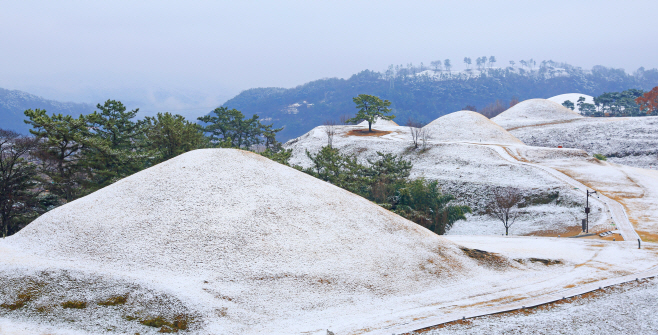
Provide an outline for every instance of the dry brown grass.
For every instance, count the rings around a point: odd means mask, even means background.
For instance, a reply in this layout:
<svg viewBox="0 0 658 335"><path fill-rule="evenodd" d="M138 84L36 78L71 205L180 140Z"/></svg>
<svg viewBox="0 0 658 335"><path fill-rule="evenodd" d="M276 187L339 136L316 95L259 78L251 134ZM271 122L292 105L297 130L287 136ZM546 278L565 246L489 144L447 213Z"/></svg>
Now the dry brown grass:
<svg viewBox="0 0 658 335"><path fill-rule="evenodd" d="M352 130L345 134L348 136L374 136L376 137L385 135L391 133L391 131L384 131L374 130L370 131L362 129L354 129L356 130Z"/></svg>
<svg viewBox="0 0 658 335"><path fill-rule="evenodd" d="M563 228L551 230L535 231L528 234L530 236L553 237L557 237L558 235L561 237L566 237L575 236L579 234L583 229L579 226L572 226Z"/></svg>
<svg viewBox="0 0 658 335"><path fill-rule="evenodd" d="M98 305L105 306L114 306L124 304L127 302L127 296L125 295L123 296L114 296L107 299L98 303Z"/></svg>
<svg viewBox="0 0 658 335"><path fill-rule="evenodd" d="M491 268L497 269L501 269L509 266L510 264L506 258L495 253L485 251L477 249L473 249L462 247L459 248L464 252L466 256L475 260L481 265Z"/></svg>
<svg viewBox="0 0 658 335"><path fill-rule="evenodd" d="M152 317L144 319L139 322L143 325L156 328L160 328L158 332L163 333L176 333L180 330L188 330L188 324L190 321L190 317L183 314L181 314L174 317L173 320L168 320L160 316ZM130 320L134 320L138 318L132 317L126 317L126 319Z"/></svg>
<svg viewBox="0 0 658 335"><path fill-rule="evenodd" d="M64 302L61 304L63 308L82 309L86 308L87 304L86 302L82 301L74 300L70 300L72 301L68 301Z"/></svg>
<svg viewBox="0 0 658 335"><path fill-rule="evenodd" d="M11 310L15 310L23 307L29 302L36 299L38 296L40 291L39 290L42 285L41 283L33 282L31 281L26 288L21 291L21 292L17 294L16 298L13 302L9 303L4 303L0 304L0 307Z"/></svg>
<svg viewBox="0 0 658 335"><path fill-rule="evenodd" d="M658 242L658 234L656 234L644 231L637 231L638 234L642 240L642 241L647 242Z"/></svg>

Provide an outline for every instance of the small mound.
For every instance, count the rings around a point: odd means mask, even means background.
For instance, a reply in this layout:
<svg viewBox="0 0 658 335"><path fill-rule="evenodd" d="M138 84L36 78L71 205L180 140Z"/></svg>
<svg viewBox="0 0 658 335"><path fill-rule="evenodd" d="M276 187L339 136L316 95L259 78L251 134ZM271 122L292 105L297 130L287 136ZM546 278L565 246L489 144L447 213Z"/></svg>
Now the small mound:
<svg viewBox="0 0 658 335"><path fill-rule="evenodd" d="M512 144L523 144L521 141L509 133L504 129L484 116L478 113L470 111L458 111L441 117L433 121L424 127L429 133L431 140L436 141L462 142L481 143Z"/></svg>
<svg viewBox="0 0 658 335"><path fill-rule="evenodd" d="M594 98L589 95L577 93L566 93L568 94L563 94L549 98L547 100L555 102L561 105L567 100L571 101L574 105L574 112L581 113L577 105L578 100L580 97L584 97L586 103L594 104Z"/></svg>
<svg viewBox="0 0 658 335"><path fill-rule="evenodd" d="M530 99L519 103L490 120L508 130L526 126L568 122L575 119L584 118L581 115L555 102L544 99Z"/></svg>

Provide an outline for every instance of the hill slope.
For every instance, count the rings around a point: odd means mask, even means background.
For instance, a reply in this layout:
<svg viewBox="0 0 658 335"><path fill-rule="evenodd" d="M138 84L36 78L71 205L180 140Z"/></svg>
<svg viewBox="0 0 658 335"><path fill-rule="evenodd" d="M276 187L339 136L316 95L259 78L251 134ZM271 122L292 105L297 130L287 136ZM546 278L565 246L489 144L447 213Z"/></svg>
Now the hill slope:
<svg viewBox="0 0 658 335"><path fill-rule="evenodd" d="M465 142L478 143L490 143L523 145L523 142L513 136L504 129L481 114L470 111L460 111L445 115L433 121L424 127L428 132L433 141Z"/></svg>
<svg viewBox="0 0 658 335"><path fill-rule="evenodd" d="M223 106L240 110L246 115L258 114L261 118L277 127L286 127L279 135L279 140L284 141L300 136L327 120L338 120L341 115L354 115L356 111L352 98L360 94L372 94L391 101L397 124L404 124L409 117L424 122L429 122L443 115L463 109L468 105L473 105L480 109L498 99L506 100L516 97L521 100L535 98L547 98L567 92L581 92L595 97L605 92L622 91L631 88L649 90L658 84L658 70L649 70L637 75L630 75L619 69L611 69L599 66L587 71L561 63L560 69L548 65L530 72L517 68L489 69L476 76L461 73L455 74L426 75L426 71L420 71L416 68L402 68L392 72L381 73L367 70L354 75L347 79L330 78L313 81L293 88L256 88L247 90L227 101Z"/></svg>
<svg viewBox="0 0 658 335"><path fill-rule="evenodd" d="M547 124L568 122L576 119L583 118L581 115L552 101L543 99L530 99L519 103L493 118L491 120L505 129L510 130L523 127L543 124Z"/></svg>
<svg viewBox="0 0 658 335"><path fill-rule="evenodd" d="M50 114L66 114L76 116L82 114L90 113L94 110L94 106L87 104L67 102L60 102L52 100L48 100L28 93L16 90L9 90L0 88L0 128L7 130L11 130L28 135L29 126L23 122L25 118L24 111L28 109L44 109Z"/></svg>
<svg viewBox="0 0 658 335"><path fill-rule="evenodd" d="M458 202L468 205L475 211L466 221L457 221L447 234L472 235L488 234L496 235L501 233L501 222L485 213L485 207L492 197L493 190L499 187L515 187L521 189L525 196L524 213L509 233L516 235L525 235L540 232L552 232L556 235L566 233L578 220L582 196L569 185L542 170L508 160L499 151L520 148L550 157L587 157L585 152L578 150L535 148L526 146L513 136L481 115L467 111L463 111L444 116L427 125L439 134L435 137L431 137L425 150L414 150L408 127L382 126L375 128L385 134L378 136L353 136L351 131L360 126L337 126L332 145L343 153L356 156L365 165L368 159L375 159L378 152L394 154L412 162L411 178L425 178L438 181L442 191L456 196ZM300 137L286 142L285 147L294 150L289 163L306 167L311 166L311 160L306 156L306 151L314 154L327 144L327 136L321 125ZM597 202L590 219L603 227L607 227L608 222L601 212ZM473 132L469 120L484 123L483 128L491 131Z"/></svg>
<svg viewBox="0 0 658 335"><path fill-rule="evenodd" d="M575 112L580 113L577 103L579 98L581 97L585 98L585 103L594 104L594 97L585 94L575 93L566 93L546 99L555 102L561 105L567 100L573 103Z"/></svg>
<svg viewBox="0 0 658 335"><path fill-rule="evenodd" d="M50 270L70 263L99 277L108 272L149 282L162 290L173 292L191 310L195 310L218 329L228 333L261 332L274 322L284 329L295 329L300 324L285 325L286 319L369 302L373 299L412 294L472 273L479 267L453 243L362 198L291 168L274 162L252 153L230 149L204 149L187 153L133 175L94 193L46 213L17 234L0 243L9 265L14 261L7 248L24 252L19 265L37 267L45 259ZM119 285L105 277L103 287L78 299L90 301ZM0 262L0 278L20 272ZM55 274L45 281L64 280L61 275ZM306 317L308 324L325 318ZM4 288L0 292L0 301L6 293Z"/></svg>

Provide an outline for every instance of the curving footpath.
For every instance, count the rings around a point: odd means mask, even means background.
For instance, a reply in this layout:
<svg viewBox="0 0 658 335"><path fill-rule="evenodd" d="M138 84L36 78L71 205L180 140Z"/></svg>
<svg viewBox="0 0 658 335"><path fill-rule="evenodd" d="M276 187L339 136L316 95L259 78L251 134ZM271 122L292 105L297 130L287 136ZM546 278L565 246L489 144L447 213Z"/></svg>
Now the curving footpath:
<svg viewBox="0 0 658 335"><path fill-rule="evenodd" d="M463 310L461 317L453 315L446 315L403 324L394 325L386 328L376 330L370 333L377 334L395 334L406 333L466 318L470 318L524 309L562 300L607 287L641 279L658 277L658 265L641 272L619 277L607 279L585 284L535 297L491 307L467 309ZM595 201L607 207L614 222L624 239L624 243L636 243L640 238L630 222L623 206L616 201L600 193L598 198L594 197L589 201ZM503 146L490 144L470 143L476 145L485 145L492 148L504 159L512 163L530 166L541 170L577 189L584 194L589 187L574 179L552 168L536 164L520 161L510 154Z"/></svg>
<svg viewBox="0 0 658 335"><path fill-rule="evenodd" d="M555 302L587 293L608 287L642 279L658 277L658 267L654 267L640 273L610 279L602 280L555 292L541 296L503 304L494 307L471 309L463 310L461 317L452 315L426 319L420 322L415 322L404 325L397 325L372 332L372 334L405 334L446 323L466 319L500 313L515 311Z"/></svg>
<svg viewBox="0 0 658 335"><path fill-rule="evenodd" d="M590 198L590 201L595 201L600 203L607 207L615 224L625 241L636 241L641 239L630 222L623 206L616 201L607 197L599 192L597 192L598 198L594 197ZM492 145L491 147L503 158L508 161L517 164L531 166L540 169L558 179L576 188L581 192L585 194L586 190L590 188L578 181L552 168L536 164L524 162L518 160L507 152L502 146Z"/></svg>

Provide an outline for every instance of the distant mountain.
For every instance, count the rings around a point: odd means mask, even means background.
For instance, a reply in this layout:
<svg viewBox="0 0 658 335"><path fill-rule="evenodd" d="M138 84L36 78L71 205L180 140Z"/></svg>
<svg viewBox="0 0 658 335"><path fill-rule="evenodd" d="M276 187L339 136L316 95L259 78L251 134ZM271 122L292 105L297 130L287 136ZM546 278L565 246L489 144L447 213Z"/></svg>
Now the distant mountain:
<svg viewBox="0 0 658 335"><path fill-rule="evenodd" d="M565 63L544 62L536 69L532 67L493 68L449 73L445 71L441 72L418 67L392 68L385 73L366 70L354 75L348 79L331 78L318 80L289 89L279 88L257 88L246 90L226 102L223 106L240 110L246 115L258 114L266 123L272 123L277 127L285 127L278 137L281 142L299 136L328 120L338 121L341 115L354 115L356 110L352 98L360 94L372 94L391 101L396 117L395 121L402 125L411 117L419 121L429 122L443 115L464 109L468 104L480 109L498 99L509 100L513 97L523 100L533 98L547 98L564 93L575 92L595 96L608 92L622 91L631 88L649 90L658 84L658 69L645 70L641 68L631 75L622 70L597 66L588 71Z"/></svg>
<svg viewBox="0 0 658 335"><path fill-rule="evenodd" d="M66 102L60 102L52 100L48 100L41 97L17 90L9 90L0 88L0 128L7 130L11 130L28 135L30 127L23 122L25 119L24 111L28 109L44 109L50 114L66 114L76 116L93 112L95 107L90 104Z"/></svg>

